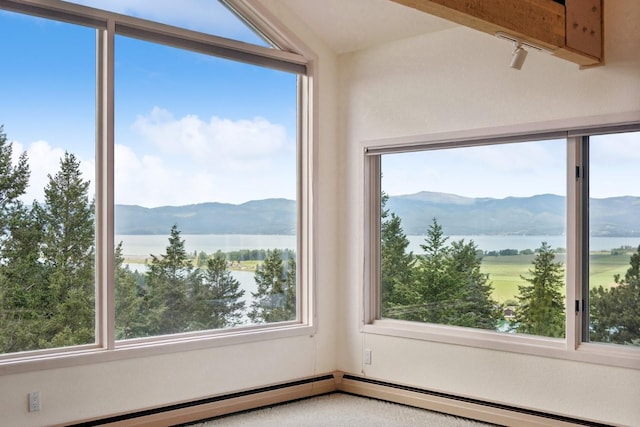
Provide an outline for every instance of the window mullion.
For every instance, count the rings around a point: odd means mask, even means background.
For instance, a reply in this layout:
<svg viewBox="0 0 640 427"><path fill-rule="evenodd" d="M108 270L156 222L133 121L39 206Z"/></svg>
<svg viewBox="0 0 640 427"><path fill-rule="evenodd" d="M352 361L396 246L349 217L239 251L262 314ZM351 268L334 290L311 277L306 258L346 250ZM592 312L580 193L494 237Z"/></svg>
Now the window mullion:
<svg viewBox="0 0 640 427"><path fill-rule="evenodd" d="M579 217L581 243L580 247L581 251L578 255L581 265L581 281L577 284L581 295L581 329L580 334L581 342L587 342L590 340L589 335L589 285L590 229L589 202L590 198L589 193L589 136L578 137L580 151L581 173L581 185L579 198L580 204L580 219Z"/></svg>
<svg viewBox="0 0 640 427"><path fill-rule="evenodd" d="M582 204L582 192L584 173L584 168L582 162L582 148L579 137L569 137L567 141L567 211L566 215L567 231L566 284L566 326L567 346L569 350L576 350L581 340L581 313L583 309L582 284L583 277L582 264L583 239L582 226L583 213Z"/></svg>
<svg viewBox="0 0 640 427"><path fill-rule="evenodd" d="M113 213L114 213L114 81L114 43L115 25L114 21L110 20L105 30L97 30L97 69L96 73L97 83L96 100L97 104L96 173L96 259L97 307L97 318L98 341L101 346L108 349L113 349L115 345L115 306Z"/></svg>

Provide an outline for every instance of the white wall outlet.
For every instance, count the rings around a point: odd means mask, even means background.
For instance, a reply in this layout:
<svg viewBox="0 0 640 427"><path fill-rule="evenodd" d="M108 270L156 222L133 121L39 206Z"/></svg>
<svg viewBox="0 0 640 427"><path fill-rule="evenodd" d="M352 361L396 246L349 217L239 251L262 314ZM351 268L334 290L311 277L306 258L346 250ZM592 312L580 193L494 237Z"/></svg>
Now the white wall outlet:
<svg viewBox="0 0 640 427"><path fill-rule="evenodd" d="M364 352L363 356L364 360L364 364L371 365L372 361L372 350L370 349L365 349Z"/></svg>
<svg viewBox="0 0 640 427"><path fill-rule="evenodd" d="M34 392L30 392L28 396L29 404L29 412L36 412L41 410L41 393L38 391Z"/></svg>

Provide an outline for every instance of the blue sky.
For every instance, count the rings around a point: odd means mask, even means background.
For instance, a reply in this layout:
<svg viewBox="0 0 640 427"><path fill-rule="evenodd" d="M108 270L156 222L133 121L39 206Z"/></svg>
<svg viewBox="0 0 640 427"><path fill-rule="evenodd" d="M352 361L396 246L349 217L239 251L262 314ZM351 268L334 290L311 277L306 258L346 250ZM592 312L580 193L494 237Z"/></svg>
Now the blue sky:
<svg viewBox="0 0 640 427"><path fill-rule="evenodd" d="M116 164L116 203L137 204L148 207L217 201L235 203L271 197L295 198L296 75L215 58L124 37L117 35L115 64ZM95 29L0 11L0 48L6 63L0 70L0 121L17 154L27 150L32 174L31 185L25 201L41 200L48 174L55 174L65 149L80 158L85 177L93 181L95 162ZM262 45L266 44L215 1L205 0L173 2L138 1L134 10L124 1L108 1L110 10L199 30L215 29L214 34Z"/></svg>
<svg viewBox="0 0 640 427"><path fill-rule="evenodd" d="M549 194L566 195L566 144L564 140L550 140L467 148L385 155L382 162L383 190L391 195L410 194L425 190L456 194L468 197L482 197L503 198L512 196L526 197L538 194ZM592 137L590 144L591 168L590 193L592 197L599 198L618 196L640 196L640 132Z"/></svg>

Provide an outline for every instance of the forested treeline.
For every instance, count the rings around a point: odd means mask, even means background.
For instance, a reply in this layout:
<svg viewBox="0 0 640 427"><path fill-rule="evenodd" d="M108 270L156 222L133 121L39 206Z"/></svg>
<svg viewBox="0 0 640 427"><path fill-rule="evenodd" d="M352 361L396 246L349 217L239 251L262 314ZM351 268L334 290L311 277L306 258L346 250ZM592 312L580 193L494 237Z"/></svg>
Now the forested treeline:
<svg viewBox="0 0 640 427"><path fill-rule="evenodd" d="M420 246L422 253L418 254L408 251L409 241L403 230L400 217L386 208L387 195L383 193L381 223L381 317L447 325L516 332L549 337L565 337L565 324L564 269L562 263L554 261L556 252L544 242L533 252L535 256L528 275L520 277L522 283L518 285L519 293L516 297L515 313L505 320L506 308L492 299L493 288L489 275L481 272L482 257L488 254L478 249L474 242L461 240L450 242L435 217L427 228L424 243ZM616 286L606 289L602 286L594 287L590 293L590 340L599 342L640 345L640 245L630 259L631 266L622 280L618 275L614 278ZM494 255L516 255L511 249Z"/></svg>
<svg viewBox="0 0 640 427"><path fill-rule="evenodd" d="M89 181L82 178L79 159L67 152L60 161L58 173L48 176L44 200L27 206L21 200L29 184L30 172L26 153L20 154L14 165L13 147L0 125L0 353L7 353L93 343L95 339L95 205L88 193ZM245 307L244 292L229 271L226 258L219 255L201 257L198 267L187 254L177 226L172 226L165 254L153 255L146 274L131 271L125 264L120 243L115 249L115 286L116 334L118 339L151 336L236 326L244 322L246 316L254 323L285 321L296 319L296 276L295 255L292 251L275 249L265 251L262 263L256 268L255 277L257 288L250 307Z"/></svg>

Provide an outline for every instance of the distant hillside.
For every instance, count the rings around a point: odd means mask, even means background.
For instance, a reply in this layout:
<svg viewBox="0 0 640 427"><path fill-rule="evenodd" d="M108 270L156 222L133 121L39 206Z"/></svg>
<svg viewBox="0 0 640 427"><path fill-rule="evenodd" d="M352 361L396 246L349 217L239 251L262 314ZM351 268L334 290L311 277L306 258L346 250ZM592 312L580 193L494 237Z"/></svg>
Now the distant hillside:
<svg viewBox="0 0 640 427"><path fill-rule="evenodd" d="M448 235L501 234L542 235L558 235L564 233L565 223L566 202L564 197L550 194L537 195L529 197L508 197L503 199L483 198L468 198L450 194L430 192L422 192L414 194L390 197L386 207L401 218L404 231L409 235L422 235L425 231L435 217ZM592 235L616 237L629 236L640 236L640 197L617 197L602 199L592 199L590 208Z"/></svg>
<svg viewBox="0 0 640 427"><path fill-rule="evenodd" d="M146 208L132 205L116 205L115 216L115 234L168 234L171 227L176 223L183 234L263 234L290 235L295 233L296 215L296 206L295 201L283 199L267 199L265 200L251 201L238 205L222 203L207 203L173 207Z"/></svg>
<svg viewBox="0 0 640 427"><path fill-rule="evenodd" d="M422 192L414 194L390 197L386 207L401 217L404 231L409 235L423 235L435 216L447 235L500 234L540 235L558 235L564 233L565 211L565 197L547 194L528 197L510 197L502 199L484 198L469 198L445 193ZM290 235L295 232L296 208L294 201L283 199L266 199L246 202L242 204L208 203L174 207L143 208L139 206L116 205L116 234L168 234L172 225L177 224L183 234L263 234ZM604 199L593 199L591 205L592 235L597 236L621 237L626 236L640 236L640 197L617 197Z"/></svg>

